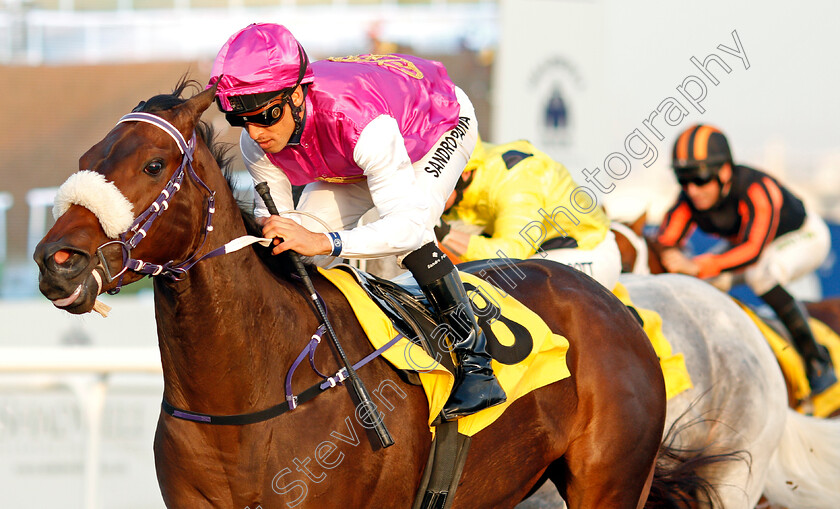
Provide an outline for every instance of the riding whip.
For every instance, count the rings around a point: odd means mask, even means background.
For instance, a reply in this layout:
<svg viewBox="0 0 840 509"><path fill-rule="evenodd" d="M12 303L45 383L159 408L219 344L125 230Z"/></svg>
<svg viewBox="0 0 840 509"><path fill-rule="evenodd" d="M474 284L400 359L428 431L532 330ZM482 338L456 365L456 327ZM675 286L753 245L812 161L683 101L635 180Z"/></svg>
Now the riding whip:
<svg viewBox="0 0 840 509"><path fill-rule="evenodd" d="M344 368L347 373L349 381L361 404L372 417L374 430L383 448L389 447L395 443L384 423L364 384L348 359L327 316L326 310L320 300L307 271L298 253L289 249L288 253L295 267L307 290L340 358ZM267 182L260 182L255 185L255 189L262 199L271 215L279 215L279 211L273 201Z"/></svg>

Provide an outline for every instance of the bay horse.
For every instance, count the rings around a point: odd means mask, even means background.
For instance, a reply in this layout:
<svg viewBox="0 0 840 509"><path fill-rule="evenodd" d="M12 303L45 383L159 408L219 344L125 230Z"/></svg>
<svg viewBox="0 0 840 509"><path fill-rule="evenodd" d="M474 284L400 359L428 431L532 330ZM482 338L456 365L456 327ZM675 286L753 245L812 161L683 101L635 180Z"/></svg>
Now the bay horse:
<svg viewBox="0 0 840 509"><path fill-rule="evenodd" d="M163 402L153 445L157 475L164 503L173 508L341 507L410 508L420 482L432 439L426 397L421 387L405 384L380 356L358 371L373 392L396 444L385 449L365 444L365 424L342 385L281 415L236 426L225 420L274 408L284 398L284 375L320 323L295 277L287 256L270 257L262 246L253 246L218 256L220 246L260 230L252 217L240 210L223 170L228 159L214 142L211 128L199 119L213 101L213 88L182 100L181 95L190 82L182 78L172 94L158 95L139 105L79 159L79 171L69 178L58 194L71 196L33 254L40 271L40 291L57 307L75 315L92 311L99 293L112 292L147 275L153 276L155 312L164 381ZM497 421L474 436L452 508L513 508L541 482L550 478L572 509L644 507L650 491L668 499L668 482L687 478L678 498L710 488L693 474L692 465L703 465L702 447L689 444L685 462L662 442L666 407L662 373L650 343L629 309L592 279L552 262L530 261L515 266L526 278L508 292L539 314L554 332L567 338L570 377L541 388L515 401ZM314 270L311 277L351 362L366 356L373 350L345 297ZM312 366L322 373L336 373L339 368L335 349L321 348L315 353ZM305 387L325 381L314 370L297 371L295 385ZM208 422L176 418L178 411L206 414ZM504 269L492 269L481 275L499 277Z"/></svg>
<svg viewBox="0 0 840 509"><path fill-rule="evenodd" d="M658 311L673 328L692 322L699 333L709 338L704 342L714 347L705 352L705 361L715 365L725 364L735 358L755 357L765 359L759 363L744 363L728 374L715 369L699 386L728 399L729 404L719 416L723 419L744 420L751 414L767 420L777 420L783 433L778 441L755 441L746 449L753 458L752 467L766 470L766 480L763 485L764 496L772 503L784 507L832 508L840 498L840 487L836 481L840 476L840 421L803 415L793 409L796 402L769 345L748 317L729 296L707 283L692 277L665 273L659 258L662 247L643 233L645 220L644 216L627 228L614 229L624 265L634 267L636 255L647 256L648 260L641 274L623 274L619 280L627 286L635 304ZM696 365L697 349L703 342L682 343L684 332L666 333L677 350L680 344L685 350L690 372L696 389L699 380L696 374L705 368ZM835 310L840 310L840 299L829 299L821 303L809 303L808 308L817 311L813 314L831 326L840 324L832 315ZM721 320L726 322L743 324L744 332L735 336L720 333ZM675 307L687 310L690 316L680 320L673 320ZM757 385L770 392L761 398L756 397ZM734 432L749 436L748 430L739 426L732 426ZM675 403L669 400L668 413ZM755 405L755 401L765 401L763 405ZM779 400L785 403L780 411ZM626 238L635 234L637 238Z"/></svg>

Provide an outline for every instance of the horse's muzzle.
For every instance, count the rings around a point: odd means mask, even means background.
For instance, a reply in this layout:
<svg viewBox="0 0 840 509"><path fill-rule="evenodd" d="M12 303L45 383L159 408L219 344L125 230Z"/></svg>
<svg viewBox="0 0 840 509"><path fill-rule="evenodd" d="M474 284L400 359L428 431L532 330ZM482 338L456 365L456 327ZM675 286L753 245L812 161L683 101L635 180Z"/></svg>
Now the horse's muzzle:
<svg viewBox="0 0 840 509"><path fill-rule="evenodd" d="M69 312L78 314L90 311L99 291L99 284L92 275L91 255L62 243L42 243L37 246L33 257L39 268L39 289L43 295L52 301L54 305Z"/></svg>

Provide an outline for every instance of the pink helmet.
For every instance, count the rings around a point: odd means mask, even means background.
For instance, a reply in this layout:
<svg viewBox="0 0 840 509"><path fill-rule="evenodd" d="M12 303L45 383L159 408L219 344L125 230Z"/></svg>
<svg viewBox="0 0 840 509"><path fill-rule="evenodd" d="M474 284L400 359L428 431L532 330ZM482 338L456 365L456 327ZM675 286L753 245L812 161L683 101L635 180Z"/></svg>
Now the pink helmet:
<svg viewBox="0 0 840 509"><path fill-rule="evenodd" d="M287 28L281 25L266 23L258 24L254 23L232 35L220 50L215 60L207 88L218 82L216 94L220 109L226 112L240 113L254 110L263 106L285 89L293 89L299 85L313 82L314 74L309 65L308 57L300 44Z"/></svg>

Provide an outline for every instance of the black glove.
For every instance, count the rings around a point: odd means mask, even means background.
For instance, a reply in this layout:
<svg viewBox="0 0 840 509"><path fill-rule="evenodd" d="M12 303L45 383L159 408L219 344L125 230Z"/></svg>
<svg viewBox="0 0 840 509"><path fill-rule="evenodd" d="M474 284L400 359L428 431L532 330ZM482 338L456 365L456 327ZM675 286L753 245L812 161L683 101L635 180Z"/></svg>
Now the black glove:
<svg viewBox="0 0 840 509"><path fill-rule="evenodd" d="M451 229L450 225L442 219L440 219L439 224L433 228L438 242L442 242L444 238L448 235Z"/></svg>

